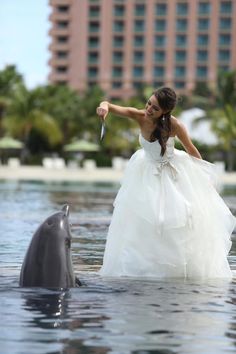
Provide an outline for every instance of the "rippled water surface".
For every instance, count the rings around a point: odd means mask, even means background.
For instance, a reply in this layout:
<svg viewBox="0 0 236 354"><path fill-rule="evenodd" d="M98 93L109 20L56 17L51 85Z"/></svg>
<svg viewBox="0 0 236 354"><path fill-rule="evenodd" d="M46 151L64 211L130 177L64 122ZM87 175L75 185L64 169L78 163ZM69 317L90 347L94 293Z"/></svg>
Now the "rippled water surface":
<svg viewBox="0 0 236 354"><path fill-rule="evenodd" d="M158 354L181 353L236 353L236 282L220 281L201 282L186 280L124 279L103 280L97 273L101 265L106 235L112 212L112 204L118 185L100 184L33 183L27 182L0 182L0 189L0 267L0 354L8 354L64 353L68 354L81 353L97 354L110 353L122 354L131 353L153 353ZM21 264L30 240L38 225L47 217L61 208L65 202L70 204L70 218L73 236L72 253L75 271L86 285L82 287L59 292L43 289L25 289L17 287ZM233 187L222 192L224 199L234 212L236 208L236 191ZM234 243L229 258L232 269L236 268L236 243Z"/></svg>

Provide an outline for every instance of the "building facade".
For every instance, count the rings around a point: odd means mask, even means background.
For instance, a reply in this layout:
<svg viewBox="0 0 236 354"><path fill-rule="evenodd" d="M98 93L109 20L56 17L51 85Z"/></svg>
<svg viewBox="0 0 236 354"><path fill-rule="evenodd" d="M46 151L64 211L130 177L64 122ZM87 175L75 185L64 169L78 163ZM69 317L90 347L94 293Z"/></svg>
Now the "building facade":
<svg viewBox="0 0 236 354"><path fill-rule="evenodd" d="M218 70L231 70L236 68L236 0L50 0L51 10L50 20L52 25L50 30L51 42L49 48L51 52L49 82L68 85L75 89L82 91L95 84L99 85L110 97L124 98L134 95L137 89L145 85L151 86L155 88L161 85L169 85L178 91L187 93L191 92L197 83L206 83L210 88L215 86Z"/></svg>

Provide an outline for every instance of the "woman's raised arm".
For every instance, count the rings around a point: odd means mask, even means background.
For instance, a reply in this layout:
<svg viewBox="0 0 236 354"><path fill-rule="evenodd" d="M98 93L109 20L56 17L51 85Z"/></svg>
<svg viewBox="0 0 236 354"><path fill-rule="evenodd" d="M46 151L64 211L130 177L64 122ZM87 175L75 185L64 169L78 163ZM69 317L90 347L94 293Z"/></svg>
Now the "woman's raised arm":
<svg viewBox="0 0 236 354"><path fill-rule="evenodd" d="M110 112L116 115L133 119L139 122L141 122L141 121L144 116L144 112L143 110L139 110L135 108L131 107L125 107L109 103L108 101L103 101L97 109L97 113L101 118L105 120L106 116Z"/></svg>

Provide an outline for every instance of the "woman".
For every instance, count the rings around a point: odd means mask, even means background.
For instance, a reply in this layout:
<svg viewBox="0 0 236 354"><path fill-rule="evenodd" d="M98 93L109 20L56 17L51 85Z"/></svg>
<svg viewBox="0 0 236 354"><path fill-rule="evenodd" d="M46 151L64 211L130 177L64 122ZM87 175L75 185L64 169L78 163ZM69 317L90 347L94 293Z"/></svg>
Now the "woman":
<svg viewBox="0 0 236 354"><path fill-rule="evenodd" d="M139 140L142 148L135 153L131 158L126 169L121 187L114 202L114 211L108 234L103 263L100 273L104 276L118 276L202 278L209 278L220 277L231 278L232 274L227 259L227 255L231 247L230 236L236 224L236 220L214 187L214 180L215 176L214 165L201 159L201 155L192 142L183 124L170 114L177 102L176 93L171 88L163 87L154 92L147 102L144 110L140 110L130 107L123 107L103 101L97 109L97 114L105 120L109 111L119 116L131 118L139 124L140 130ZM180 140L186 151L179 151L174 148L175 136Z"/></svg>

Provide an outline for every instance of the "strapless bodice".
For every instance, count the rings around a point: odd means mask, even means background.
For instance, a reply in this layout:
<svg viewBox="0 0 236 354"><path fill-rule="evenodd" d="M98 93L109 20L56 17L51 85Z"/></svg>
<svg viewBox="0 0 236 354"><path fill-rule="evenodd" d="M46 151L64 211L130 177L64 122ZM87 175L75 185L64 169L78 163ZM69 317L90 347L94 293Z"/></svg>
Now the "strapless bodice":
<svg viewBox="0 0 236 354"><path fill-rule="evenodd" d="M143 137L141 133L139 135L139 141L141 146L144 150L145 154L148 159L153 160L157 162L162 162L170 160L173 157L174 153L174 137L170 137L167 141L165 154L161 157L161 146L158 140L154 141L155 142L150 142Z"/></svg>

